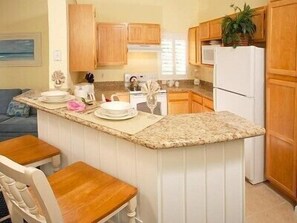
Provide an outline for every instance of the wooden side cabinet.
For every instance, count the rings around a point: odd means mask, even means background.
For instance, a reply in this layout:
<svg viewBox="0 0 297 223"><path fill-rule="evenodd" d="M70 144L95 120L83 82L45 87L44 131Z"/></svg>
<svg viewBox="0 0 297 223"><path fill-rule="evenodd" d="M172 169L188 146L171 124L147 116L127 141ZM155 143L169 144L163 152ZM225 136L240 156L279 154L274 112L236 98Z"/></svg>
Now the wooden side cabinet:
<svg viewBox="0 0 297 223"><path fill-rule="evenodd" d="M168 114L183 114L190 113L191 111L190 107L189 93L187 92L169 92L168 95Z"/></svg>
<svg viewBox="0 0 297 223"><path fill-rule="evenodd" d="M158 24L149 24L135 23L131 23L129 24L128 25L128 43L133 44L160 44L161 39L160 34L161 36L160 29L160 25Z"/></svg>
<svg viewBox="0 0 297 223"><path fill-rule="evenodd" d="M275 1L269 4L268 13L268 26L267 28L269 32L268 34L267 53L267 69L268 73L276 74L280 75L293 77L297 77L297 24L297 0L283 0L281 1Z"/></svg>
<svg viewBox="0 0 297 223"><path fill-rule="evenodd" d="M292 198L297 202L297 38L297 0L279 0L269 2L267 14L268 16L267 22L268 26L267 42L266 77L266 167L266 177L272 184Z"/></svg>
<svg viewBox="0 0 297 223"><path fill-rule="evenodd" d="M98 23L97 27L98 31L98 66L115 65L122 65L127 64L127 27L125 24L103 23Z"/></svg>
<svg viewBox="0 0 297 223"><path fill-rule="evenodd" d="M297 83L279 80L269 79L267 86L267 100L266 127L267 131L266 136L266 175L267 179L287 193L287 194L296 199L296 183L297 177L296 169L297 147L296 149L297 131Z"/></svg>
<svg viewBox="0 0 297 223"><path fill-rule="evenodd" d="M189 28L188 33L188 58L189 64L195 65L199 65L201 62L200 57L201 59L201 46L199 32L199 27L191 27L193 28Z"/></svg>
<svg viewBox="0 0 297 223"><path fill-rule="evenodd" d="M97 67L96 48L96 35L95 10L92 5L84 4L68 4L69 22L69 67L70 71L86 71L93 70Z"/></svg>

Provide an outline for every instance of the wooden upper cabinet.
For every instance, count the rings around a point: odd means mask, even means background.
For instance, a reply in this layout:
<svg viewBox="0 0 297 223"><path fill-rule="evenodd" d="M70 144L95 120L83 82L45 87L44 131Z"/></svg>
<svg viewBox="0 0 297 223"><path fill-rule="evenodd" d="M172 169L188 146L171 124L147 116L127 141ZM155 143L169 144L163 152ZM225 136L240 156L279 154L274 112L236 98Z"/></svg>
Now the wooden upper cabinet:
<svg viewBox="0 0 297 223"><path fill-rule="evenodd" d="M122 65L127 64L127 28L126 24L101 23L98 23L97 27L98 31L98 66L113 65Z"/></svg>
<svg viewBox="0 0 297 223"><path fill-rule="evenodd" d="M297 0L283 0L281 1L275 1L270 3L268 9L268 21L267 52L267 69L268 73L289 76L293 77L297 77L297 23Z"/></svg>
<svg viewBox="0 0 297 223"><path fill-rule="evenodd" d="M200 23L199 28L200 26L200 32L199 36L200 34L200 38L201 42L203 40L208 40L209 38L209 22L202 22L204 23Z"/></svg>
<svg viewBox="0 0 297 223"><path fill-rule="evenodd" d="M199 28L200 26L200 40L214 40L221 39L221 26L222 18L218 18L218 19L213 20L201 23L200 22Z"/></svg>
<svg viewBox="0 0 297 223"><path fill-rule="evenodd" d="M221 26L222 22L222 18L218 18L220 19L211 20L209 23L209 38L212 39L221 39L222 35L222 31Z"/></svg>
<svg viewBox="0 0 297 223"><path fill-rule="evenodd" d="M95 14L95 10L92 5L82 4L68 4L69 22L69 67L70 71L86 71L93 70L97 67L96 50L96 31Z"/></svg>
<svg viewBox="0 0 297 223"><path fill-rule="evenodd" d="M160 25L158 24L147 24L135 23L131 23L129 24L128 25L128 43L133 44L160 44L161 39L160 35Z"/></svg>
<svg viewBox="0 0 297 223"><path fill-rule="evenodd" d="M254 43L255 42L262 42L266 41L266 7L260 7L262 8L257 8L254 15L252 19L254 23L256 26L256 31L253 36Z"/></svg>
<svg viewBox="0 0 297 223"><path fill-rule="evenodd" d="M195 65L199 65L200 63L201 54L200 45L201 47L200 40L199 31L199 27L193 27L188 29L188 48L189 46L188 53L188 60L190 64Z"/></svg>

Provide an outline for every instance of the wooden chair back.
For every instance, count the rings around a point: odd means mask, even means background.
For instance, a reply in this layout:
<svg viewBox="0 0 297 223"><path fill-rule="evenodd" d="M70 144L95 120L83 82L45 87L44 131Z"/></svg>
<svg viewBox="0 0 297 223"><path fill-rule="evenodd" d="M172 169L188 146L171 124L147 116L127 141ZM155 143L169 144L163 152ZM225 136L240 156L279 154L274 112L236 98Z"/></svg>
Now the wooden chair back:
<svg viewBox="0 0 297 223"><path fill-rule="evenodd" d="M0 155L0 185L2 190L11 215L12 222L21 222L22 218L31 223L52 223L63 222L63 218L56 199L49 183L44 173L40 170L33 167L26 167L16 163L4 156Z"/></svg>

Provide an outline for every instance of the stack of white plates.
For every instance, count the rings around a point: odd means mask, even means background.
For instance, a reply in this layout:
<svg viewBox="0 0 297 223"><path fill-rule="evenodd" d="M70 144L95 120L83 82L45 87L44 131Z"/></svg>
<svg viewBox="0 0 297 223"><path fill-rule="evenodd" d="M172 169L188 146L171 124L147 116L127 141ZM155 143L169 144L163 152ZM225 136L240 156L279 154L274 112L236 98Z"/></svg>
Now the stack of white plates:
<svg viewBox="0 0 297 223"><path fill-rule="evenodd" d="M113 102L108 102L101 104L101 108L97 110L96 110L94 114L98 117L106 119L115 120L122 120L134 117L137 115L137 111L131 108L131 107L130 103L126 102L118 101L111 101Z"/></svg>
<svg viewBox="0 0 297 223"><path fill-rule="evenodd" d="M65 102L69 100L75 98L72 96L68 94L70 93L63 91L59 91L55 90L57 91L49 91L43 92L41 93L41 97L38 99L41 101L49 103L60 103Z"/></svg>

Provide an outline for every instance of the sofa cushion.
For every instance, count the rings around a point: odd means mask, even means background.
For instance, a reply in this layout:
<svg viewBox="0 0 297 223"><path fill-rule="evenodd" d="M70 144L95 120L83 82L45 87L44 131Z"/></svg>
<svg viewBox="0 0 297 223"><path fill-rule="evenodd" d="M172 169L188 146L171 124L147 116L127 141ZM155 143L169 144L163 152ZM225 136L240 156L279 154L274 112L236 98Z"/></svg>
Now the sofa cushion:
<svg viewBox="0 0 297 223"><path fill-rule="evenodd" d="M11 117L15 116L18 117L29 117L30 107L27 105L23 103L19 102L13 100L9 103L7 111L7 115Z"/></svg>
<svg viewBox="0 0 297 223"><path fill-rule="evenodd" d="M37 115L37 110L35 108L31 107L30 108L30 115ZM30 90L31 89L22 89L22 93L24 93Z"/></svg>
<svg viewBox="0 0 297 223"><path fill-rule="evenodd" d="M28 133L37 132L37 117L35 116L31 116L27 118L23 117L12 117L0 123L0 133Z"/></svg>
<svg viewBox="0 0 297 223"><path fill-rule="evenodd" d="M22 93L22 90L20 89L0 89L0 114L6 114L8 106L10 102L13 98L14 97Z"/></svg>
<svg viewBox="0 0 297 223"><path fill-rule="evenodd" d="M10 117L5 114L4 116L4 114L0 114L0 122L2 122L10 118Z"/></svg>

